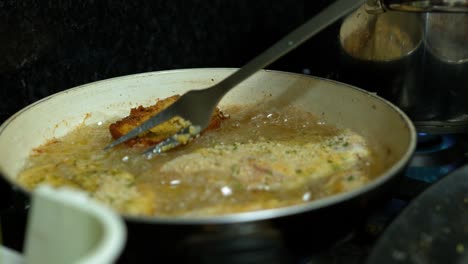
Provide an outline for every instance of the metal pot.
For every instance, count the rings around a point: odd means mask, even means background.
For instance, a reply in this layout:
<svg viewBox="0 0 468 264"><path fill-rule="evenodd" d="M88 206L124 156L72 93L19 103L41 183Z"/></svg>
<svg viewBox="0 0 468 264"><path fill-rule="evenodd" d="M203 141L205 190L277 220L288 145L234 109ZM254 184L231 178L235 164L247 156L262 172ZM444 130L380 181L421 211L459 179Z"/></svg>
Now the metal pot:
<svg viewBox="0 0 468 264"><path fill-rule="evenodd" d="M418 58L421 52L420 47L423 40L423 25L419 14L396 12L387 12L379 14L368 14L367 6L363 5L344 19L341 25L339 33L340 47L340 70L338 80L374 92L396 104L403 110L415 108L427 115L433 113L426 108L433 104L420 105L421 97L435 98L432 93L422 93L415 89L419 80L416 76L419 76Z"/></svg>
<svg viewBox="0 0 468 264"><path fill-rule="evenodd" d="M468 43L468 0L430 0L426 1L404 0L368 0L366 4L345 19L340 28L340 42L342 49L342 64L338 80L369 90L374 90L403 110L413 121L419 132L435 134L466 133L468 129L468 107L464 100L468 93L463 85L467 82L468 62L468 53L466 47ZM372 44L373 54L383 54L388 58L384 61L377 56L363 59L360 53L350 49L346 42Z"/></svg>
<svg viewBox="0 0 468 264"><path fill-rule="evenodd" d="M316 246L323 247L350 231L388 192L414 151L416 140L415 130L411 122L403 112L385 100L369 92L337 82L291 73L268 71L260 71L227 94L220 103L221 107L232 104L272 104L279 107L291 104L321 116L328 123L351 129L365 137L374 147L376 153L385 163L385 171L366 185L355 190L299 205L267 210L212 217L186 218L138 217L124 216L128 229L128 239L126 249L121 258L122 263L139 263L165 259L173 262L212 263L271 263L290 262L289 256L312 251ZM130 107L153 102L155 98L162 98L189 90L207 87L232 73L233 69L189 69L146 73L105 80L77 87L55 94L26 107L7 120L0 128L0 173L14 188L28 195L27 191L16 183L15 178L32 148L53 137L60 137L81 123L93 123L105 120L113 116L125 116Z"/></svg>

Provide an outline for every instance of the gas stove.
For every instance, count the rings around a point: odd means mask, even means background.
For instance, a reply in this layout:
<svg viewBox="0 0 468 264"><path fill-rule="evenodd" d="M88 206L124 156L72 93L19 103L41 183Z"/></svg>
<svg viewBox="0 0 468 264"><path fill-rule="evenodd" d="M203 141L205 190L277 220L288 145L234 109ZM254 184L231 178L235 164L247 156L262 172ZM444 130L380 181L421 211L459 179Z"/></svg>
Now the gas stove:
<svg viewBox="0 0 468 264"><path fill-rule="evenodd" d="M330 1L292 1L285 5L283 1L256 1L252 5L234 1L142 1L137 4L130 1L101 2L89 0L78 3L57 3L55 7L37 0L22 4L11 1L0 4L0 28L6 37L1 43L0 79L3 102L0 106L0 121L3 121L22 107L53 93L85 83L133 73L178 68L215 67L237 67L322 8L328 5ZM272 69L303 73L344 82L380 94L412 114L415 120L431 122L438 118L453 120L466 112L465 89L466 66L450 64L446 70L447 65L432 60L424 49L419 48L407 58L388 65L352 64L348 73L349 60L344 60L338 38L341 25L337 23L326 29L307 43L273 65ZM467 163L468 134L437 134L419 133L417 149L404 175L395 187L391 197L366 218L362 223L329 247L319 250L311 248L302 254L293 256L294 262L304 264L339 263L364 263L389 226L418 195L456 169ZM5 246L22 251L28 206L13 193L8 185L0 180L0 205L1 241ZM281 254L276 244L264 243L253 238L251 247L239 247L239 256L249 259L253 255L270 260ZM400 84L401 80L422 84L420 89ZM420 66L419 55L428 69L414 71ZM414 74L417 78L405 78ZM450 78L452 85L445 84ZM419 81L423 75L427 79Z"/></svg>
<svg viewBox="0 0 468 264"><path fill-rule="evenodd" d="M316 264L365 263L368 256L378 241L385 233L386 229L390 223L397 218L404 208L430 186L442 179L447 175L468 162L467 156L468 152L468 137L462 134L456 135L432 135L425 133L418 133L418 145L413 157L408 166L403 177L401 178L390 199L370 215L362 225L357 227L352 231L327 250L313 253L309 256L304 256L299 263Z"/></svg>

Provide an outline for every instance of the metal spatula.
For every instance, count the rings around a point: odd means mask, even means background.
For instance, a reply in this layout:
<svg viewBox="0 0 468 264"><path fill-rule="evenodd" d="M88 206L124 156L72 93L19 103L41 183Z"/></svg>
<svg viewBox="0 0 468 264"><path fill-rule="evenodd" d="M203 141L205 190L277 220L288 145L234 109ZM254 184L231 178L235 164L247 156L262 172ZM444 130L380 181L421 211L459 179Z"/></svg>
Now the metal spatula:
<svg viewBox="0 0 468 264"><path fill-rule="evenodd" d="M181 130L176 134L144 152L149 155L157 154L168 150L185 143L189 142L191 138L198 136L200 132L207 127L211 119L212 114L215 108L224 95L231 89L261 69L272 63L304 42L337 20L364 4L367 0L338 0L323 10L304 24L290 33L268 49L253 59L244 66L218 83L205 89L199 90L193 90L184 94L175 102L167 108L113 142L104 149L108 149L126 141L176 116L178 116L189 122L191 125Z"/></svg>

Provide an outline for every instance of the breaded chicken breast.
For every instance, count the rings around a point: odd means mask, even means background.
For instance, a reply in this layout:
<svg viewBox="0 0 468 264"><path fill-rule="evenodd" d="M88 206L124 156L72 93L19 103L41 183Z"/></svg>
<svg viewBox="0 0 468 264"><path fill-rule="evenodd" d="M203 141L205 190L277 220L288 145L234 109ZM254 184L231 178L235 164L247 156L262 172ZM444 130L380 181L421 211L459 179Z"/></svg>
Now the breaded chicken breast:
<svg viewBox="0 0 468 264"><path fill-rule="evenodd" d="M110 125L109 128L110 133L114 139L121 137L153 116L168 107L178 99L181 95L176 95L163 99L158 99L156 104L147 107L141 106L131 109L130 115ZM175 117L130 140L129 140L124 143L129 146L135 146L148 147L156 144L171 136L183 128L189 126L188 122L179 117ZM204 131L219 128L222 120L226 118L220 110L217 107L214 112L210 123Z"/></svg>
<svg viewBox="0 0 468 264"><path fill-rule="evenodd" d="M18 182L26 188L30 190L34 189L40 184L46 183L54 187L61 186L66 186L82 190L87 192L98 201L111 207L124 214L139 215L150 215L155 213L155 193L145 185L136 183L135 176L126 171L117 169L108 169L97 163L90 163L80 160L67 159L62 162L56 164L52 163L27 169L18 176Z"/></svg>

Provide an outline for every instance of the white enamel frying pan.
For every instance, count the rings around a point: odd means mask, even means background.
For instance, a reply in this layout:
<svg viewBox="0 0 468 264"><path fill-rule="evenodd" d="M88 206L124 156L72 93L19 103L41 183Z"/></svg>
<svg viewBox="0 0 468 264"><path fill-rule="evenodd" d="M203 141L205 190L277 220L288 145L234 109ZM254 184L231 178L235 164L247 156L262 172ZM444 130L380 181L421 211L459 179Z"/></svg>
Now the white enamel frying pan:
<svg viewBox="0 0 468 264"><path fill-rule="evenodd" d="M182 218L140 217L124 216L127 223L138 225L138 231L129 229L130 245L142 237L147 237L152 231L160 243L142 251L156 254L152 247L160 247L162 253L174 256L182 255L174 248L184 248L172 246L182 241L201 241L189 237L207 232L207 226L222 226L221 231L232 224L247 223L266 223L286 237L286 241L291 237L304 234L309 230L317 239L326 229L322 225L335 225L334 231L352 223L351 219L361 214L362 210L384 193L388 184L405 168L415 148L416 138L415 130L411 122L405 114L392 104L376 95L354 87L329 80L291 73L270 71L260 71L229 92L220 103L220 107L235 104L271 104L280 109L282 106L293 105L321 116L327 122L343 128L349 128L365 137L370 143L377 154L385 163L385 170L367 185L352 191L298 205L282 208L212 217ZM117 116L126 116L131 107L153 104L156 98L163 98L193 89L198 89L207 87L231 74L235 69L185 69L137 74L100 81L73 88L47 97L26 107L4 122L0 128L0 173L13 187L28 196L28 192L16 183L16 177L32 149L54 137L60 137L83 122L88 124L95 123ZM183 233L179 232L182 228L188 228ZM323 236L331 237L329 232ZM145 245L137 247L144 250Z"/></svg>

